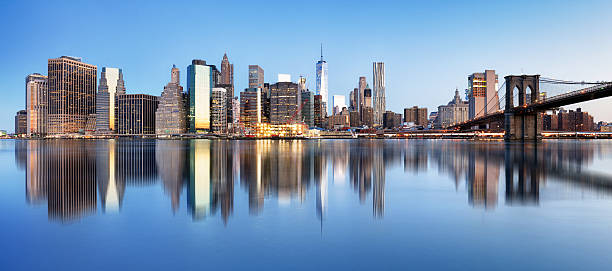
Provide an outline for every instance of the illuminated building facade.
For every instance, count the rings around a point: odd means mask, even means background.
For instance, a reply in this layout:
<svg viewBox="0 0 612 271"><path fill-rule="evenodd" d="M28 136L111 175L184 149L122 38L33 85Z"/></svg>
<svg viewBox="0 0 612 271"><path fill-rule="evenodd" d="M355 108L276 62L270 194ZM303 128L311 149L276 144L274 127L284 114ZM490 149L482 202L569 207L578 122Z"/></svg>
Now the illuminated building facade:
<svg viewBox="0 0 612 271"><path fill-rule="evenodd" d="M260 123L256 125L256 133L257 137L263 137L261 138L270 137L294 137L303 135L308 128L305 124L298 123L286 124L278 124Z"/></svg>
<svg viewBox="0 0 612 271"><path fill-rule="evenodd" d="M254 130L257 124L264 122L264 116L263 111L264 103L263 105L264 99L263 94L261 88L249 88L240 93L240 123L247 129Z"/></svg>
<svg viewBox="0 0 612 271"><path fill-rule="evenodd" d="M224 133L227 129L227 107L226 100L227 90L224 88L217 87L212 89L211 96L210 107L211 105L211 131L215 133Z"/></svg>
<svg viewBox="0 0 612 271"><path fill-rule="evenodd" d="M46 126L45 121L47 117L47 113L48 107L47 108L48 90L48 77L37 73L26 76L26 102L27 124L26 133L29 135L42 135L46 134Z"/></svg>
<svg viewBox="0 0 612 271"><path fill-rule="evenodd" d="M298 92L298 84L291 82L277 82L276 84L270 85L270 123L275 125L284 124L289 124L293 122L299 122L301 119L301 113L299 109L301 106L301 93Z"/></svg>
<svg viewBox="0 0 612 271"><path fill-rule="evenodd" d="M498 87L498 76L495 72L495 70L485 70L485 73L473 73L468 78L468 94L469 112L468 117L471 119L482 116L486 114L495 112L499 110L499 99L497 91Z"/></svg>
<svg viewBox="0 0 612 271"><path fill-rule="evenodd" d="M188 116L189 122L189 131L193 133L202 132L207 132L211 130L211 111L210 107L212 90L216 85L219 73L214 65L207 65L205 60L194 59L187 69L187 92L189 96L189 112Z"/></svg>
<svg viewBox="0 0 612 271"><path fill-rule="evenodd" d="M97 66L82 62L80 58L62 56L62 57L48 60L48 97L47 134L53 134L76 133L84 131L88 117L93 116L96 110L95 108L97 77Z"/></svg>
<svg viewBox="0 0 612 271"><path fill-rule="evenodd" d="M240 99L237 97L233 97L232 100L232 122L230 123L228 123L228 128L229 128L233 129L238 127L240 122L240 111L241 113L240 106Z"/></svg>

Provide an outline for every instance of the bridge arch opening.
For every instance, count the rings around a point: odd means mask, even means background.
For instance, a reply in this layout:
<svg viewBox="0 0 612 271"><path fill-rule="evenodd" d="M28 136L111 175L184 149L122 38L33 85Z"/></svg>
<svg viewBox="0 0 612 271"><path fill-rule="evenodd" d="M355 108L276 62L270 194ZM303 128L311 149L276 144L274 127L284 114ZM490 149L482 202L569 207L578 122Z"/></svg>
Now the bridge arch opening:
<svg viewBox="0 0 612 271"><path fill-rule="evenodd" d="M519 102L519 95L520 91L517 85L513 89L512 93L513 93L512 97L506 97L512 99L512 107L516 107L520 105Z"/></svg>
<svg viewBox="0 0 612 271"><path fill-rule="evenodd" d="M531 104L535 96L537 99L537 95L534 92L532 88L533 87L527 86L525 90L525 104L527 105Z"/></svg>

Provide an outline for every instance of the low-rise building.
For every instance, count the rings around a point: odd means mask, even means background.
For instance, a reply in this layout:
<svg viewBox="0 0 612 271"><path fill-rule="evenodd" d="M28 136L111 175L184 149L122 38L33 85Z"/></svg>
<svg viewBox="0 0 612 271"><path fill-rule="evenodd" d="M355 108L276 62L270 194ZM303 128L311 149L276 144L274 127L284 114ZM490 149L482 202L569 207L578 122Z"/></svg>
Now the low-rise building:
<svg viewBox="0 0 612 271"><path fill-rule="evenodd" d="M20 110L16 113L15 120L15 134L21 135L22 134L26 134L27 132L27 111L25 110Z"/></svg>
<svg viewBox="0 0 612 271"><path fill-rule="evenodd" d="M455 95L451 101L446 105L442 105L438 107L436 127L441 128L446 128L453 125L467 121L469 118L469 105L467 101L463 101L460 96L458 90L456 90Z"/></svg>
<svg viewBox="0 0 612 271"><path fill-rule="evenodd" d="M393 129L400 128L402 125L402 115L400 114L395 113L391 111L386 111L383 115L383 128L388 129Z"/></svg>
<svg viewBox="0 0 612 271"><path fill-rule="evenodd" d="M419 126L426 126L428 121L427 116L427 108L420 108L417 106L412 106L414 107L404 109L404 122L412 122Z"/></svg>

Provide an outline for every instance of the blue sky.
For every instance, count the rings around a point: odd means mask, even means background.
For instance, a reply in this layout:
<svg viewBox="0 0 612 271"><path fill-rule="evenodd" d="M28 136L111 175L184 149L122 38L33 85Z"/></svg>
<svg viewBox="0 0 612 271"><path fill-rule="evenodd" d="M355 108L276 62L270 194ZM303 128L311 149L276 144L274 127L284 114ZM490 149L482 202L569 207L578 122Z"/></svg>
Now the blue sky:
<svg viewBox="0 0 612 271"><path fill-rule="evenodd" d="M0 129L12 131L15 112L25 107L25 77L32 72L47 74L47 59L64 55L81 56L85 62L96 65L123 68L128 93L145 93L159 95L170 77L170 67L175 63L181 70L182 84L185 85L185 71L191 60L198 57L218 66L225 52L234 66L236 90L247 87L247 68L250 63L264 67L266 81L275 82L277 73L290 73L294 79L301 74L307 77L309 88L314 89L315 64L319 57L319 44L324 43L324 54L329 66L330 101L333 94L347 95L357 84L359 76L365 76L371 84L372 61L382 61L386 63L387 109L399 112L405 107L416 105L428 107L430 111L452 99L455 88L466 89L468 74L494 68L502 79L504 75L525 73L570 80L612 80L612 36L611 1L326 1L129 1L108 1L1 1L0 9L6 12L0 17L2 42L0 48L3 63L0 67L0 90L4 99L0 108ZM594 115L596 120L612 121L611 98L578 105Z"/></svg>

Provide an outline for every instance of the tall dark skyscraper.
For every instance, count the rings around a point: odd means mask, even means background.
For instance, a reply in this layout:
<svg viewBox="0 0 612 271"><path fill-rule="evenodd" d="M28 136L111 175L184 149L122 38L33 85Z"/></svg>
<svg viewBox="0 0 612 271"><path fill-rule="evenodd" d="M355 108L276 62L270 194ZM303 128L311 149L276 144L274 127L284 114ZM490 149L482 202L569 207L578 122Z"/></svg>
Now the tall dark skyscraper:
<svg viewBox="0 0 612 271"><path fill-rule="evenodd" d="M298 92L298 84L291 82L279 82L270 86L270 120L271 124L287 124L292 121L297 121L301 120L301 115L298 110L301 103L301 93Z"/></svg>
<svg viewBox="0 0 612 271"><path fill-rule="evenodd" d="M88 117L93 116L96 110L95 97L96 93L97 75L97 66L83 63L80 58L62 56L62 57L48 60L48 108L47 133L52 134L73 133L82 132L85 128Z"/></svg>
<svg viewBox="0 0 612 271"><path fill-rule="evenodd" d="M234 83L233 72L233 64L230 63L226 54L224 54L221 65L221 78L220 83L223 84L228 85L232 85L232 87ZM231 91L233 98L233 88Z"/></svg>
<svg viewBox="0 0 612 271"><path fill-rule="evenodd" d="M227 113L226 122L228 124L233 122L233 118L232 101L234 97L234 73L233 64L230 63L228 59L227 54L224 54L221 64L220 85L219 83L218 87L222 87L226 89L226 115Z"/></svg>
<svg viewBox="0 0 612 271"><path fill-rule="evenodd" d="M358 102L359 110L363 107L365 106L364 92L367 85L366 78L367 77L361 76L363 77L359 77L358 88L358 94L357 98Z"/></svg>
<svg viewBox="0 0 612 271"><path fill-rule="evenodd" d="M249 88L240 93L240 122L246 129L250 129L250 131L254 131L255 128L258 123L266 122L264 115L264 100L265 98L261 88Z"/></svg>
<svg viewBox="0 0 612 271"><path fill-rule="evenodd" d="M249 88L264 88L264 69L257 65L249 65L249 76L248 74L249 82Z"/></svg>
<svg viewBox="0 0 612 271"><path fill-rule="evenodd" d="M312 92L307 90L303 90L299 93L301 93L301 113L303 122L309 127L313 127L314 125L314 96Z"/></svg>
<svg viewBox="0 0 612 271"><path fill-rule="evenodd" d="M325 111L325 105L323 104L322 97L321 95L314 95L313 106L313 116L314 126L316 127L323 128L324 120L326 116Z"/></svg>
<svg viewBox="0 0 612 271"><path fill-rule="evenodd" d="M117 103L116 106L117 110L115 123L117 124L117 134L155 134L155 113L159 104L157 96L142 94L119 94L116 99Z"/></svg>
<svg viewBox="0 0 612 271"><path fill-rule="evenodd" d="M15 124L14 133L17 134L26 134L27 132L27 114L26 110L20 110L16 113L15 120Z"/></svg>

